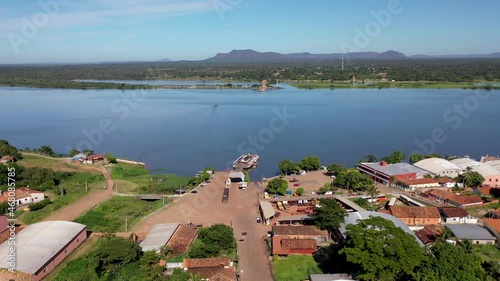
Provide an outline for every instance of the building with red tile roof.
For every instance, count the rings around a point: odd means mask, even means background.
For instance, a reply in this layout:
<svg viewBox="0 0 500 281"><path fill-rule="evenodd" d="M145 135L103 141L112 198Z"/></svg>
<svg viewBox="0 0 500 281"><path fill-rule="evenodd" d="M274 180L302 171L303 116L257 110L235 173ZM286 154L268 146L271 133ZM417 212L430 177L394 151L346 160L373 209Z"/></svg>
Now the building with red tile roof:
<svg viewBox="0 0 500 281"><path fill-rule="evenodd" d="M318 246L325 244L328 240L328 232L321 230L314 226L303 226L281 225L277 225L272 227L273 238L272 243L273 251L272 249L273 254L278 255L307 254L312 254L316 251Z"/></svg>
<svg viewBox="0 0 500 281"><path fill-rule="evenodd" d="M444 231L444 226L433 224L434 225L429 225L424 227L423 229L416 231L415 232L416 236L426 245L430 244L435 242L437 238L441 236Z"/></svg>
<svg viewBox="0 0 500 281"><path fill-rule="evenodd" d="M391 215L403 221L406 225L413 226L419 225L420 226L426 225L437 224L441 223L441 215L436 207L428 207L406 206L390 206Z"/></svg>
<svg viewBox="0 0 500 281"><path fill-rule="evenodd" d="M439 181L439 180L431 178L421 178L419 179L401 179L397 181L396 186L406 191L413 191L418 188L423 188L440 187L441 185Z"/></svg>
<svg viewBox="0 0 500 281"><path fill-rule="evenodd" d="M207 258L203 259L184 259L183 265L184 270L190 274L199 275L203 280L218 281L231 281L235 280L233 268L232 269L233 263L227 258Z"/></svg>
<svg viewBox="0 0 500 281"><path fill-rule="evenodd" d="M23 187L15 189L15 199L16 207L19 206L23 206L39 202L45 199L45 196L43 192L29 189L29 187ZM4 202L8 202L10 196L8 191L1 191L0 189L0 203Z"/></svg>
<svg viewBox="0 0 500 281"><path fill-rule="evenodd" d="M500 240L500 219L496 219L486 218L484 220L483 218L484 227L494 234L497 239L497 244Z"/></svg>
<svg viewBox="0 0 500 281"><path fill-rule="evenodd" d="M430 189L420 194L421 196L426 198L446 205L450 205L463 208L471 206L480 205L483 203L483 200L479 197L475 195L466 195L466 196L446 190Z"/></svg>

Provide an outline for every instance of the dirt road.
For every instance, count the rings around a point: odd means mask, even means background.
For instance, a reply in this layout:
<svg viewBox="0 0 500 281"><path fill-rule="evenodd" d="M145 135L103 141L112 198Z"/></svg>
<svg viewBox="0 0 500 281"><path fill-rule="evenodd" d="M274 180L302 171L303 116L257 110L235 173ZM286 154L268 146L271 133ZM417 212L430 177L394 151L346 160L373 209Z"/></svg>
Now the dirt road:
<svg viewBox="0 0 500 281"><path fill-rule="evenodd" d="M66 206L54 212L43 221L60 220L66 220L71 221L75 219L83 213L91 209L95 206L111 198L113 194L113 189L114 183L109 173L104 167L100 167L100 170L105 178L107 183L107 188L103 190L97 190L90 193L76 202Z"/></svg>
<svg viewBox="0 0 500 281"><path fill-rule="evenodd" d="M273 280L270 268L270 264L264 243L263 238L271 228L255 222L258 214L257 199L257 189L252 183L247 190L239 190L235 183L231 186L228 203L222 203L222 196L224 188L224 181L228 176L229 172L216 172L216 179L206 186L197 188L197 193L189 193L175 202L167 205L164 208L135 225L131 231L138 235L139 239L143 239L155 224L178 222L183 223L202 223L206 226L218 223L233 226L238 248L239 260L242 281L269 281ZM246 231L246 235L241 234Z"/></svg>

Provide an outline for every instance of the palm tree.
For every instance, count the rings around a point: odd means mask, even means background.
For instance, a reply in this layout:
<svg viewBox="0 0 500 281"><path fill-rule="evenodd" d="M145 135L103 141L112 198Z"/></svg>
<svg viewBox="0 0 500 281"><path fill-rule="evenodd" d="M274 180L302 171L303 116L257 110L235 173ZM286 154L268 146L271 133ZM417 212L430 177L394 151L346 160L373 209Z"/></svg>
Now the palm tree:
<svg viewBox="0 0 500 281"><path fill-rule="evenodd" d="M380 193L375 185L369 185L367 189L368 195L369 195L371 199L370 201L370 205L372 205L375 197L379 197L378 196Z"/></svg>

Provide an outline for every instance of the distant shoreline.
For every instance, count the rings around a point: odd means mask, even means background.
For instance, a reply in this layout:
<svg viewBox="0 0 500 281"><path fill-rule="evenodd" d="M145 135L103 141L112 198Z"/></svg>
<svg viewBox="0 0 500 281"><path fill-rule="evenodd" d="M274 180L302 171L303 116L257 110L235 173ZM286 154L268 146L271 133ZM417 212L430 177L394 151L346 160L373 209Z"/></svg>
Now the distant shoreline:
<svg viewBox="0 0 500 281"><path fill-rule="evenodd" d="M464 89L475 90L479 89L484 90L500 90L500 86L499 82L431 82L427 81L423 82L418 81L400 81L394 82L368 82L364 83L340 82L297 82L291 85L299 89L376 89L394 88L415 89Z"/></svg>

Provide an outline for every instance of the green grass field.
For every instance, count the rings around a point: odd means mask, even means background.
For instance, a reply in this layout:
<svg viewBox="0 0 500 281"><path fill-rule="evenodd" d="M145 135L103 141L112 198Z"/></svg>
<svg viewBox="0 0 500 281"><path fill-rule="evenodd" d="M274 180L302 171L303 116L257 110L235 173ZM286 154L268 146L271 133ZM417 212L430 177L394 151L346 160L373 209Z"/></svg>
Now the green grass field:
<svg viewBox="0 0 500 281"><path fill-rule="evenodd" d="M59 186L65 190L65 195L56 194L52 191L45 191L45 193L53 202L42 209L35 211L29 211L22 213L18 219L27 224L32 224L40 221L49 216L53 212L65 206L75 202L82 198L84 196L95 190L101 189L106 183L102 174L94 174L85 172L87 173L77 173L62 180ZM85 182L86 178L88 185L88 191L85 190Z"/></svg>
<svg viewBox="0 0 500 281"><path fill-rule="evenodd" d="M76 219L75 222L81 223L87 225L88 230L100 232L109 232L109 233L125 231L125 219L127 216L128 225L128 229L138 222L144 217L163 206L162 200L158 200L150 202L137 199L134 197L127 197L115 196L85 213Z"/></svg>
<svg viewBox="0 0 500 281"><path fill-rule="evenodd" d="M84 165L76 163L72 163L67 159L57 158L53 158L41 155L34 154L30 153L22 153L23 158L16 163L21 166L32 167L39 167L51 169L55 171L59 171L80 172L100 173L98 169L94 166L88 165Z"/></svg>
<svg viewBox="0 0 500 281"><path fill-rule="evenodd" d="M375 82L371 84L362 84L360 83L354 84L350 82L321 82L303 82L294 84L290 84L301 89L347 89L351 88L356 89L368 89L373 88L378 89L387 88L412 88L417 89L419 88L428 89L500 89L500 86L478 85L474 82L418 82L414 81L402 82Z"/></svg>
<svg viewBox="0 0 500 281"><path fill-rule="evenodd" d="M295 281L308 280L310 274L320 274L322 273L313 257L304 255L292 255L285 259L279 259L274 261L273 263L276 281Z"/></svg>
<svg viewBox="0 0 500 281"><path fill-rule="evenodd" d="M500 262L500 250L499 246L495 245L473 245L473 252L477 254L485 261L495 261Z"/></svg>
<svg viewBox="0 0 500 281"><path fill-rule="evenodd" d="M171 174L157 174L153 175L147 170L140 166L125 164L118 164L108 169L110 172L112 178L116 181L118 192L123 193L155 194L157 193L164 194L170 194L174 193L175 189L186 186L188 178Z"/></svg>

